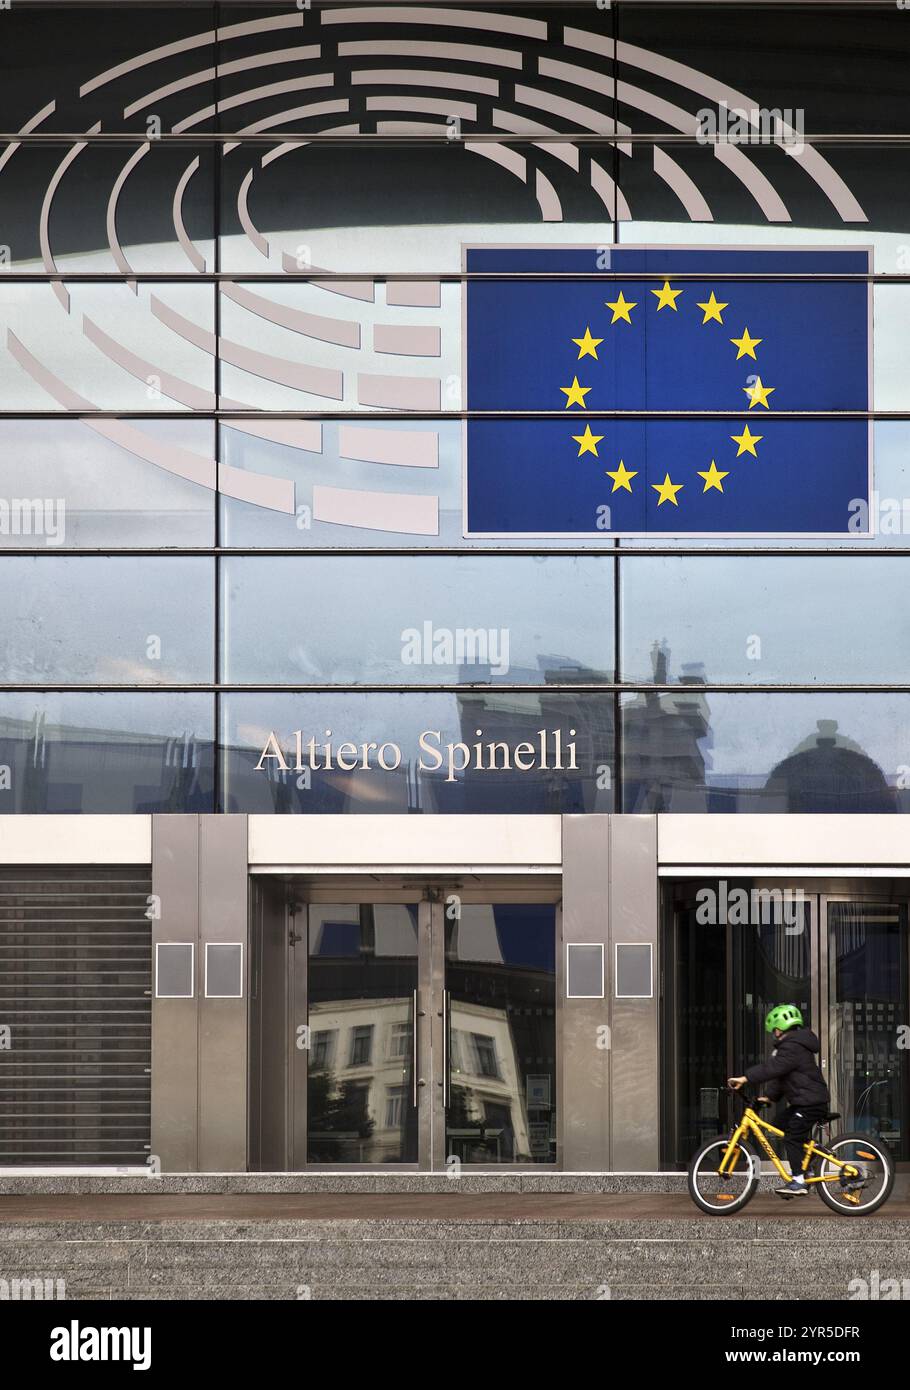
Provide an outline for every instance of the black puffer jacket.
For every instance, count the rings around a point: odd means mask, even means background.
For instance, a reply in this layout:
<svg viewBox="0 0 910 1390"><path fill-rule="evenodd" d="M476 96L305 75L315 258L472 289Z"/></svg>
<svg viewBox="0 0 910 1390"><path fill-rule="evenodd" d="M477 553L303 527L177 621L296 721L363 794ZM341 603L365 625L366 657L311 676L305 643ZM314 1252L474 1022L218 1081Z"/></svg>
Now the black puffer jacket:
<svg viewBox="0 0 910 1390"><path fill-rule="evenodd" d="M816 1035L808 1028L800 1027L786 1032L774 1050L770 1059L747 1070L745 1074L749 1083L764 1083L762 1092L772 1100L778 1100L782 1094L790 1105L825 1105L829 1103L828 1087L817 1064L816 1057L820 1050L820 1044Z"/></svg>

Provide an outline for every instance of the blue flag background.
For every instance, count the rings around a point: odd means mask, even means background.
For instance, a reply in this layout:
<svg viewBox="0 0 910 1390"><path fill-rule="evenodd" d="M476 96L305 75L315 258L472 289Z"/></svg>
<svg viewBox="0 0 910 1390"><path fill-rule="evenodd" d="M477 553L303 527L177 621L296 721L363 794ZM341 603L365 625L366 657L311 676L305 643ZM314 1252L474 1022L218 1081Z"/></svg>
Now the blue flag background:
<svg viewBox="0 0 910 1390"><path fill-rule="evenodd" d="M869 409L870 289L865 282L712 280L712 273L843 274L871 269L866 250L735 250L611 248L608 267L628 273L657 272L666 281L471 281L466 287L467 406L479 410L561 410L556 420L470 420L466 426L467 529L469 534L774 534L846 534L851 518L850 502L870 497L870 429L866 420L775 421L776 411ZM598 250L555 248L468 248L465 269L479 271L597 271ZM741 410L738 420L598 421L591 413L597 410ZM682 272L704 275L703 281L673 280Z"/></svg>

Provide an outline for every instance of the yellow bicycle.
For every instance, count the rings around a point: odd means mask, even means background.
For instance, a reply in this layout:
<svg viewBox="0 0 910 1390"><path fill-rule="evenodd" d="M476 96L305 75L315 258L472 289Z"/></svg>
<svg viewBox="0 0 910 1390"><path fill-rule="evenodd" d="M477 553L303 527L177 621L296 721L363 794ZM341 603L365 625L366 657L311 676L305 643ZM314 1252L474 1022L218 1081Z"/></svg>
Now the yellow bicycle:
<svg viewBox="0 0 910 1390"><path fill-rule="evenodd" d="M731 1092L743 1101L743 1114L730 1133L707 1140L689 1163L688 1190L699 1209L713 1215L731 1215L742 1210L759 1188L762 1151L785 1182L791 1178L767 1136L783 1137L784 1131L760 1117L756 1109L770 1102L750 1101L742 1093ZM805 1143L802 1169L807 1185L814 1185L825 1204L840 1215L868 1215L886 1202L894 1183L894 1163L886 1144L876 1136L865 1133L847 1133L826 1140L826 1148L819 1143L824 1129L841 1116L835 1111L814 1126L811 1138Z"/></svg>

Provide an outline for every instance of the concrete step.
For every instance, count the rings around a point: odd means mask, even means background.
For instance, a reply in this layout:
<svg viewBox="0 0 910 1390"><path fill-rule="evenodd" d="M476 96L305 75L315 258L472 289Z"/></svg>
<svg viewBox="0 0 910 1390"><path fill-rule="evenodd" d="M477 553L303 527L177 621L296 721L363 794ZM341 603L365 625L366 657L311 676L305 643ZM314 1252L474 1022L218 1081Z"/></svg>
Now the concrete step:
<svg viewBox="0 0 910 1390"><path fill-rule="evenodd" d="M249 1221L68 1221L0 1222L0 1293L16 1280L64 1280L67 1298L357 1300L647 1299L851 1298L851 1280L904 1279L910 1293L910 1221L876 1216L861 1221L821 1217L815 1220L726 1218L539 1221L358 1219Z"/></svg>

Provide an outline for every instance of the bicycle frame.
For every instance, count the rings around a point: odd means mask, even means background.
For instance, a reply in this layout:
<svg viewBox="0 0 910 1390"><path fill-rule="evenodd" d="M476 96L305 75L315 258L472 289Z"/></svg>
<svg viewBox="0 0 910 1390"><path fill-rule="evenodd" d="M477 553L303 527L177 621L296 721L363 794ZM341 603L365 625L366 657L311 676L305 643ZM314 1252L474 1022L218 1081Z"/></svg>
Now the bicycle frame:
<svg viewBox="0 0 910 1390"><path fill-rule="evenodd" d="M745 1105L743 1116L734 1129L718 1169L719 1174L732 1175L740 1154L739 1145L745 1135L750 1134L755 1138L782 1178L789 1182L790 1176L765 1134L783 1138L784 1131L761 1118L749 1105ZM805 1175L815 1154L823 1158L840 1170L827 1175L805 1176L806 1183L839 1182L842 1176L850 1178L862 1176L854 1164L840 1160L820 1147L811 1138L803 1146L804 1153L801 1171ZM844 1192L844 1197L858 1205L860 1199L853 1194Z"/></svg>

